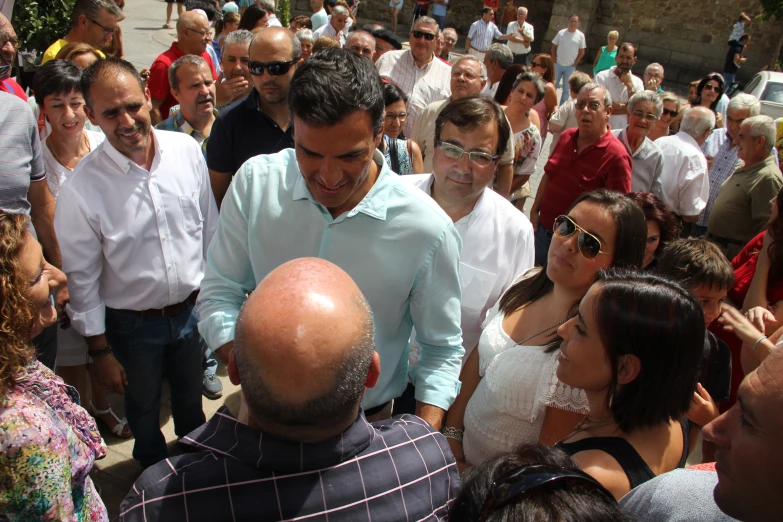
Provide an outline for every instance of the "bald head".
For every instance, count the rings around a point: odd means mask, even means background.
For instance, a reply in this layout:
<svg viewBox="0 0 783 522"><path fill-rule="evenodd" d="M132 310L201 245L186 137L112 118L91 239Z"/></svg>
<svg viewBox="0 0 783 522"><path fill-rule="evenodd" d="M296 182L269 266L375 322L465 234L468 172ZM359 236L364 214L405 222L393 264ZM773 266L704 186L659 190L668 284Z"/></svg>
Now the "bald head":
<svg viewBox="0 0 783 522"><path fill-rule="evenodd" d="M286 60L298 60L301 56L301 45L299 41L291 31L284 27L271 26L273 27L256 28L259 30L253 30L254 37L250 46L251 60L254 60L253 55L265 54L281 52L291 57Z"/></svg>
<svg viewBox="0 0 783 522"><path fill-rule="evenodd" d="M180 15L176 23L176 28L178 35L182 34L183 29L193 28L195 26L200 26L206 17L200 13L192 11L186 11Z"/></svg>
<svg viewBox="0 0 783 522"><path fill-rule="evenodd" d="M355 420L363 393L373 352L373 326L371 312L363 295L351 278L337 266L321 259L305 258L285 263L267 275L250 296L242 309L236 326L234 350L236 365L249 410L258 424L267 432L285 432L289 438L298 432L305 436L317 435L343 422L351 422Z"/></svg>

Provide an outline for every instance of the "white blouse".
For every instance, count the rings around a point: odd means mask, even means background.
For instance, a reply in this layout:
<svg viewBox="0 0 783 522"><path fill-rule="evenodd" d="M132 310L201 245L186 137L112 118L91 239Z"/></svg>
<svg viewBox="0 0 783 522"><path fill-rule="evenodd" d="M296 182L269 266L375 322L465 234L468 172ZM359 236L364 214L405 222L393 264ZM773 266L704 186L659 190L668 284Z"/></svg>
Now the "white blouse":
<svg viewBox="0 0 783 522"><path fill-rule="evenodd" d="M42 154L46 171L46 178L49 189L55 199L57 198L60 188L72 171L64 166L55 158L48 145L46 139L41 140L42 150ZM105 137L103 133L91 131L86 129L82 131L87 135L91 152L93 150L104 141Z"/></svg>
<svg viewBox="0 0 783 522"><path fill-rule="evenodd" d="M467 406L464 421L463 449L467 463L475 465L500 454L513 451L518 445L525 443L538 443L546 407L550 406L587 415L589 408L584 391L570 387L560 382L556 375L558 349L547 353L546 346L519 346L502 329L503 314L496 306L487 314L488 320L479 340L479 372L482 378Z"/></svg>

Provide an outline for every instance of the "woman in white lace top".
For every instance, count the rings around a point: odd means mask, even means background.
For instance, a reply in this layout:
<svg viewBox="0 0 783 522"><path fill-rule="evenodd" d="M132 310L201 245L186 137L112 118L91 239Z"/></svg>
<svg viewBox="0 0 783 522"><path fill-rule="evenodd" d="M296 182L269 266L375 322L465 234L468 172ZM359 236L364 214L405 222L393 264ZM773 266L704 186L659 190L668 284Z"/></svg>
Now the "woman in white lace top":
<svg viewBox="0 0 783 522"><path fill-rule="evenodd" d="M467 360L460 377L462 384L460 393L449 411L444 432L461 469L481 462L498 454L512 451L518 444L543 442L552 444L571 430L587 412L588 406L583 391L563 385L556 379L558 327L574 314L579 302L591 285L598 271L611 266L630 267L642 266L647 230L644 215L632 201L614 191L598 190L581 195L568 214L557 219L546 266L526 274L506 292L494 309L489 312L478 346Z"/></svg>

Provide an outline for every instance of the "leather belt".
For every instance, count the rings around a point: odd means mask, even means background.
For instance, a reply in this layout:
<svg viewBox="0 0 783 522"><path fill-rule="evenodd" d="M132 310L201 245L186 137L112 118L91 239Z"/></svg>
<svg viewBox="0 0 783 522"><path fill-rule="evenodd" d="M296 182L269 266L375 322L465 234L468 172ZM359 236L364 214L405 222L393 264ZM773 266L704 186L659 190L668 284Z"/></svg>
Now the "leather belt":
<svg viewBox="0 0 783 522"><path fill-rule="evenodd" d="M114 309L115 311L128 314L134 315L156 317L170 317L178 315L195 304L200 290L195 290L189 295L187 299L181 302L158 309L151 309L140 311L136 310Z"/></svg>
<svg viewBox="0 0 783 522"><path fill-rule="evenodd" d="M471 50L472 49L480 53L485 53L488 51L484 50L484 51L478 49L473 46L471 46Z"/></svg>

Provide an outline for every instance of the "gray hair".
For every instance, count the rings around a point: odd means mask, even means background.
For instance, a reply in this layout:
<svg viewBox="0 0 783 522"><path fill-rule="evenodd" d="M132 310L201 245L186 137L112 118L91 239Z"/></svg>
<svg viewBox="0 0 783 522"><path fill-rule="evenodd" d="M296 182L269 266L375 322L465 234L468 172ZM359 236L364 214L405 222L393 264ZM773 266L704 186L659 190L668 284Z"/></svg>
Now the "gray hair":
<svg viewBox="0 0 783 522"><path fill-rule="evenodd" d="M645 102L652 103L655 107L655 114L657 118L661 117L663 109L663 102L660 96L656 92L648 90L643 90L633 95L627 102L627 109L629 113L634 109L637 104Z"/></svg>
<svg viewBox="0 0 783 522"><path fill-rule="evenodd" d="M753 138L763 137L765 140L765 149L767 153L771 152L773 150L776 140L776 129L774 120L770 117L765 115L755 115L744 120L742 124L743 126L748 125L750 129L750 136Z"/></svg>
<svg viewBox="0 0 783 522"><path fill-rule="evenodd" d="M610 95L607 89L600 85L596 83L588 83L580 89L578 94L581 94L581 92L589 92L593 91L597 89L601 89L604 94L603 99L605 109L612 105L612 100Z"/></svg>
<svg viewBox="0 0 783 522"><path fill-rule="evenodd" d="M517 13L522 12L526 15L528 14L528 9L525 7L520 7L517 9Z"/></svg>
<svg viewBox="0 0 783 522"><path fill-rule="evenodd" d="M436 38L440 33L440 31L438 22L432 18L427 16L421 16L415 20L414 25L413 23L412 29L414 29L418 26L422 24L435 25L435 32Z"/></svg>
<svg viewBox="0 0 783 522"><path fill-rule="evenodd" d="M332 15L341 15L348 16L350 15L349 11L345 7L338 5L339 6L335 6L332 10Z"/></svg>
<svg viewBox="0 0 783 522"><path fill-rule="evenodd" d="M225 46L229 44L236 44L247 45L248 49L254 37L253 32L246 30L237 30L228 34L224 39L222 44L222 48L225 49Z"/></svg>
<svg viewBox="0 0 783 522"><path fill-rule="evenodd" d="M688 134L693 138L697 138L701 136L706 132L714 128L716 119L714 112L708 108L698 106L687 109L684 113L681 124L680 130Z"/></svg>
<svg viewBox="0 0 783 522"><path fill-rule="evenodd" d="M761 107L759 100L755 96L745 93L739 93L729 101L727 110L740 110L749 109L749 117L759 116Z"/></svg>
<svg viewBox="0 0 783 522"><path fill-rule="evenodd" d="M122 11L113 0L76 0L72 12L71 27L77 26L80 16L84 15L87 19L94 20L99 19L101 10L105 10L111 15L120 18L124 17Z"/></svg>
<svg viewBox="0 0 783 522"><path fill-rule="evenodd" d="M664 69L662 65L658 63L650 63L645 69L645 74L652 68L658 68L661 70L661 74L664 74Z"/></svg>
<svg viewBox="0 0 783 522"><path fill-rule="evenodd" d="M661 99L662 103L669 102L675 102L678 112L680 108L680 100L674 93L666 91L667 92L660 93L659 96Z"/></svg>
<svg viewBox="0 0 783 522"><path fill-rule="evenodd" d="M480 67L480 76L482 80L486 80L488 75L486 67L483 62L479 61L478 59L471 55L466 54L457 59L452 65L452 69L458 64L463 61L468 60L472 60L478 63Z"/></svg>
<svg viewBox="0 0 783 522"><path fill-rule="evenodd" d="M444 35L446 31L449 31L454 33L455 37L458 37L458 33L456 29L452 27L448 27L443 30Z"/></svg>
<svg viewBox="0 0 783 522"><path fill-rule="evenodd" d="M300 44L305 41L308 42L313 43L313 31L309 29L305 28L306 29L301 29L296 32L295 36L300 42Z"/></svg>
<svg viewBox="0 0 783 522"><path fill-rule="evenodd" d="M258 5L265 11L270 15L275 14L275 3L271 0L256 0Z"/></svg>
<svg viewBox="0 0 783 522"><path fill-rule="evenodd" d="M495 43L491 45L487 51L488 56L491 61L497 61L499 66L504 70L508 69L513 63L514 57L512 52L506 44L499 43Z"/></svg>
<svg viewBox="0 0 783 522"><path fill-rule="evenodd" d="M193 65L199 67L203 65L207 66L209 69L209 65L203 57L195 55L184 55L171 64L168 70L168 77L171 88L177 90L179 86L179 80L177 73L179 68L184 65Z"/></svg>

